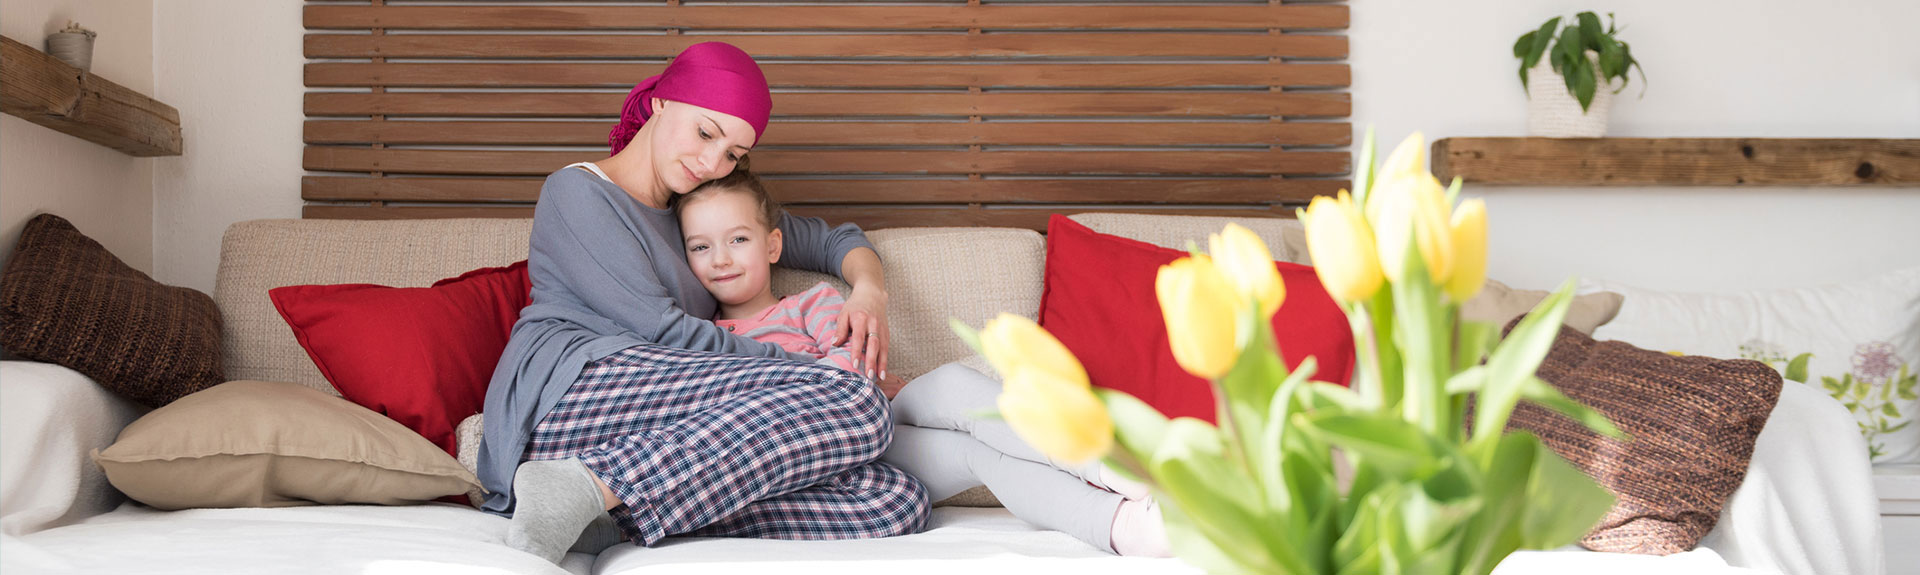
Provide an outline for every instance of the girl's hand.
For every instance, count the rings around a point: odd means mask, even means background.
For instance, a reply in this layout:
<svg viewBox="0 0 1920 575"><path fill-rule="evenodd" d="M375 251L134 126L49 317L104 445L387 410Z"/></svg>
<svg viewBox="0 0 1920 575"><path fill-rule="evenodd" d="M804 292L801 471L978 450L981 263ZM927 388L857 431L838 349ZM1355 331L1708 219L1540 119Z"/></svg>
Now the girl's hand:
<svg viewBox="0 0 1920 575"><path fill-rule="evenodd" d="M886 378L889 346L889 330L886 318L887 295L884 290L855 286L846 298L842 308L840 321L836 321L834 345L847 348L860 363L861 370L870 379L877 381Z"/></svg>
<svg viewBox="0 0 1920 575"><path fill-rule="evenodd" d="M886 397L890 400L894 399L899 392L908 382L896 375L880 380L876 380L876 383Z"/></svg>

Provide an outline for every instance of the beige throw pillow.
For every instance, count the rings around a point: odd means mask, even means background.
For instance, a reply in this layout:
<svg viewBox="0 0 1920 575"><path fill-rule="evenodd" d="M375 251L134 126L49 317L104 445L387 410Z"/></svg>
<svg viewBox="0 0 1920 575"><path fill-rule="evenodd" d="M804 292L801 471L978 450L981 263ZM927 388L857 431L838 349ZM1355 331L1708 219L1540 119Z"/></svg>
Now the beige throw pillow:
<svg viewBox="0 0 1920 575"><path fill-rule="evenodd" d="M1488 280L1481 293L1461 306L1462 318L1502 325L1529 312L1549 295L1547 291L1513 289L1495 280ZM1575 296L1564 319L1564 324L1586 334L1592 334L1597 327L1611 321L1620 311L1624 298L1621 294L1610 292L1599 292Z"/></svg>
<svg viewBox="0 0 1920 575"><path fill-rule="evenodd" d="M113 445L92 454L114 486L132 498L159 509L298 506L320 504L415 504L480 488L476 478L447 453L399 423L353 403L295 383L233 381L188 395L127 425Z"/></svg>

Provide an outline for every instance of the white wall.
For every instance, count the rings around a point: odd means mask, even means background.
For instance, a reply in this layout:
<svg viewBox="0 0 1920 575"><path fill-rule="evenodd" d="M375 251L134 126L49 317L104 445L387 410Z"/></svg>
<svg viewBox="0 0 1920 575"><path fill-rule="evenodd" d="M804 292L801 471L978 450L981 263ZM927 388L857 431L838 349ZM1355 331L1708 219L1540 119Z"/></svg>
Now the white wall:
<svg viewBox="0 0 1920 575"><path fill-rule="evenodd" d="M1628 90L1616 97L1609 135L1627 137L1845 137L1920 138L1920 46L1910 29L1920 18L1920 3L1912 0L1757 0L1737 3L1658 0L1450 0L1356 0L1351 3L1355 142L1368 124L1376 126L1383 154L1410 132L1421 129L1428 137L1525 135L1526 102L1510 47L1518 36L1556 15L1571 17L1577 11L1614 12L1650 81L1643 100L1637 71ZM1518 286L1549 289L1570 275L1616 280L1654 289L1700 291L1815 285L1861 279L1889 269L1920 266L1920 188L1540 188L1468 186L1465 193L1487 198L1491 223L1490 276Z"/></svg>
<svg viewBox="0 0 1920 575"><path fill-rule="evenodd" d="M303 111L301 2L297 0L164 0L153 17L158 97L179 109L186 132L186 155L159 160L155 168L153 227L155 279L212 293L222 234L231 223L255 218L299 218Z"/></svg>
<svg viewBox="0 0 1920 575"><path fill-rule="evenodd" d="M0 266L9 259L26 221L41 213L52 213L72 221L76 227L134 268L150 272L154 269L153 228L153 159L136 157L8 115L0 115ZM152 54L153 10L152 0L7 0L0 7L0 34L32 47L45 50L44 38L73 20L98 33L91 68L95 74L144 94L154 94L154 59Z"/></svg>

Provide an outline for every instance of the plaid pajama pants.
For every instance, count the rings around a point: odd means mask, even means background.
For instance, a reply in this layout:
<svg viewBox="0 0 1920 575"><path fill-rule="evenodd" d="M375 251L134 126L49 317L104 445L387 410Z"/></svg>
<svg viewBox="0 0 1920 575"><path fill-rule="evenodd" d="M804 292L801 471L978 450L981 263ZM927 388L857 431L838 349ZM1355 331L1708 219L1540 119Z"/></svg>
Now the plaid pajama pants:
<svg viewBox="0 0 1920 575"><path fill-rule="evenodd" d="M641 345L588 364L554 409L534 428L524 460L579 458L624 502L610 512L630 541L648 546L671 534L789 539L837 539L883 537L918 532L929 515L928 495L919 480L876 459L892 439L888 402L876 387L852 373L826 366Z"/></svg>

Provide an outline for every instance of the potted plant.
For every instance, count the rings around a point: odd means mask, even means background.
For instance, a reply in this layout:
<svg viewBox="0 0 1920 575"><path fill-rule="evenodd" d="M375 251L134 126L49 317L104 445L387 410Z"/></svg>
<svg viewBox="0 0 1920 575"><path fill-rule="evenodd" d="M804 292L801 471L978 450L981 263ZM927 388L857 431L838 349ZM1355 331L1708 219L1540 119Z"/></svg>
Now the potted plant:
<svg viewBox="0 0 1920 575"><path fill-rule="evenodd" d="M1447 191L1424 168L1424 141L1415 133L1375 173L1370 133L1362 149L1354 194L1317 198L1300 214L1319 279L1351 319L1358 363L1353 388L1315 380L1311 357L1290 371L1278 354L1269 319L1287 295L1263 242L1249 230L1231 225L1209 241L1209 254L1194 253L1159 269L1155 287L1174 357L1184 370L1214 383L1218 425L1190 417L1168 418L1129 394L1091 388L1082 364L1043 328L1020 316L1005 313L978 332L956 321L953 328L1005 377L998 412L1031 445L1061 462L1099 458L1153 486L1175 555L1212 573L1323 575L1354 573L1484 575L1517 549L1551 549L1577 541L1613 506L1614 497L1528 432L1507 430L1508 417L1523 399L1551 409L1610 437L1622 435L1603 415L1571 400L1535 375L1571 302L1570 280L1499 341L1497 325L1462 320L1457 310L1485 284L1487 221L1483 201L1456 201L1459 179ZM1352 473L1335 473L1343 460Z"/></svg>
<svg viewBox="0 0 1920 575"><path fill-rule="evenodd" d="M1644 70L1633 56L1627 43L1618 40L1611 12L1604 28L1594 12L1580 12L1573 23L1560 28L1561 17L1552 18L1535 30L1523 34L1513 46L1513 55L1520 60L1519 75L1529 97L1528 135L1552 137L1601 137L1605 134L1612 96L1627 87L1629 68L1639 69L1645 86ZM1545 76L1542 82L1532 82L1530 76ZM1602 90L1601 86L1612 87L1612 91Z"/></svg>

